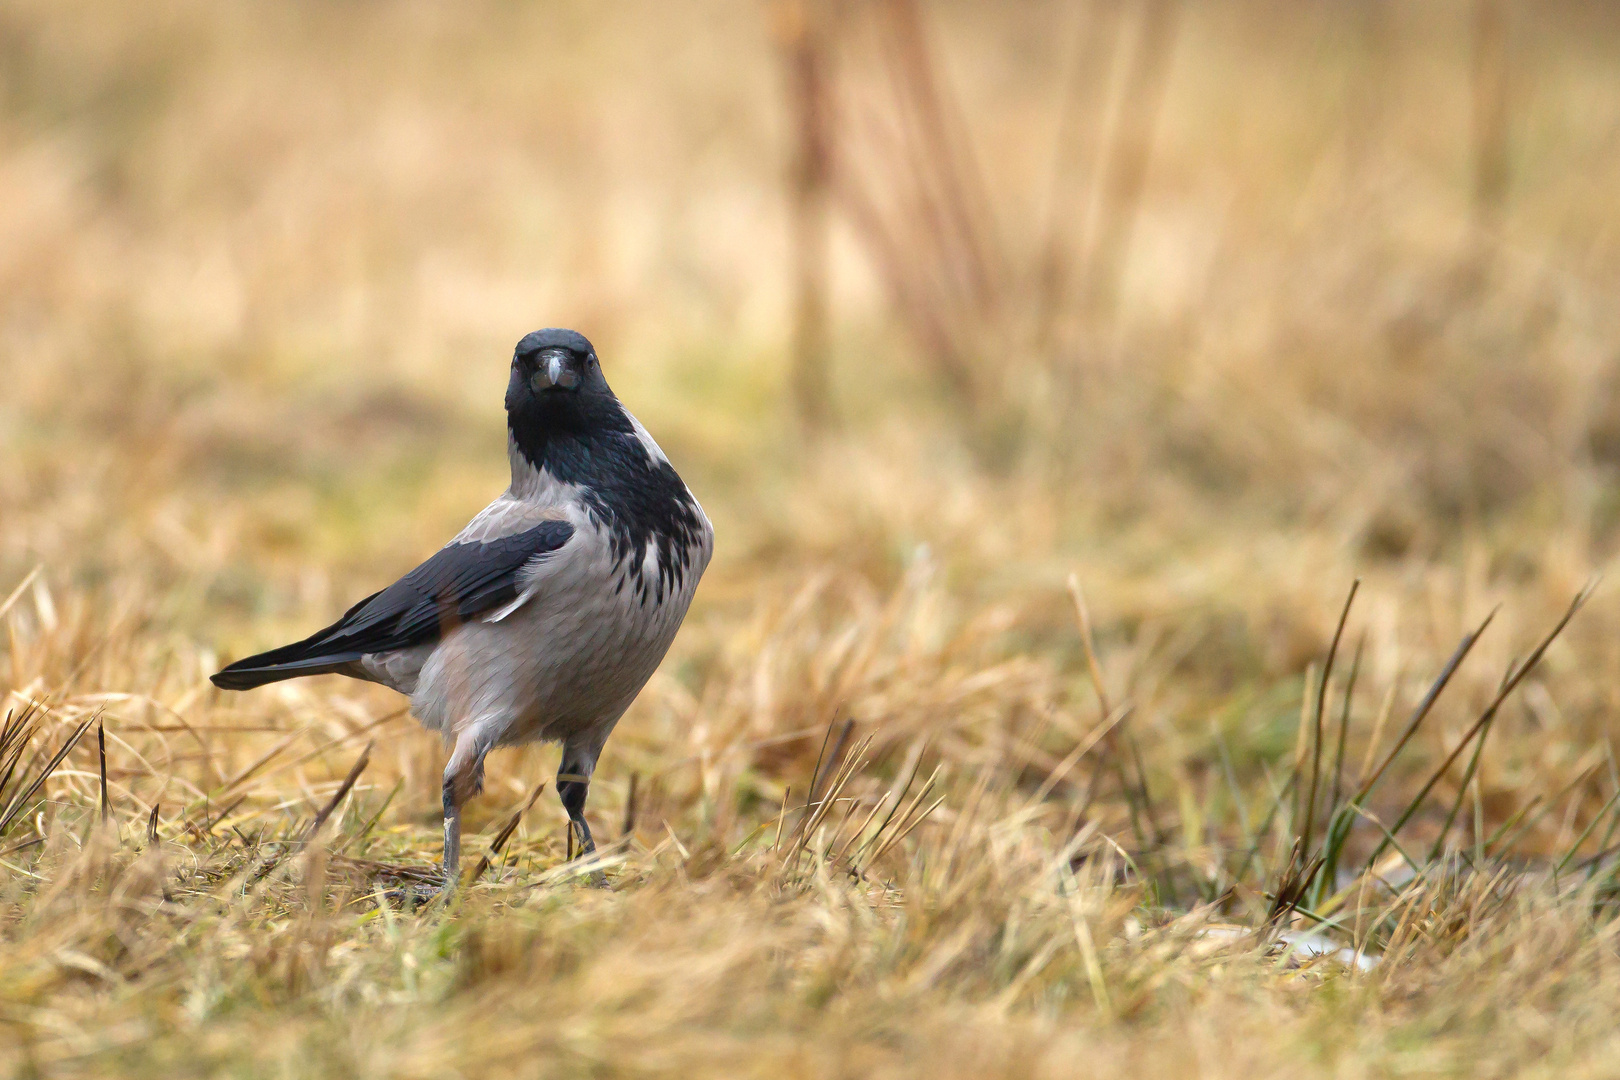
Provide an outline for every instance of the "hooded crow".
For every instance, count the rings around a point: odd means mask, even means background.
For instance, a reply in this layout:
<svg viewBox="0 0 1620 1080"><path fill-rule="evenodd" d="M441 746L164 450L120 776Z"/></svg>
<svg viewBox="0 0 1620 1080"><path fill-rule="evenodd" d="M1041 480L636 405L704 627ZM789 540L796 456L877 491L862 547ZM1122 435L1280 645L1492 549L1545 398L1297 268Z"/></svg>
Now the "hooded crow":
<svg viewBox="0 0 1620 1080"><path fill-rule="evenodd" d="M544 740L563 745L556 788L584 854L596 850L584 814L589 780L609 733L661 661L681 624L713 548L713 530L704 512L646 429L624 408L607 384L590 341L569 329L544 329L525 336L515 348L506 398L511 485L441 550L397 582L357 603L334 624L298 642L235 662L211 677L216 686L237 691L304 675L335 673L379 683L409 696L413 715L444 738L451 754L443 776L444 868L447 887L458 878L461 807L482 788L484 758L492 748Z"/></svg>

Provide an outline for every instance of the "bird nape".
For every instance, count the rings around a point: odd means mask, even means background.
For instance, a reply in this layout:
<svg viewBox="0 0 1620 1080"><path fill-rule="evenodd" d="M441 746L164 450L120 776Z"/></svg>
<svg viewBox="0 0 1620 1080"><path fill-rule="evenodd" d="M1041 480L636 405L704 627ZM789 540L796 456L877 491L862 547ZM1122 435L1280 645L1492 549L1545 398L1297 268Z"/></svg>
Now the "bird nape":
<svg viewBox="0 0 1620 1080"><path fill-rule="evenodd" d="M511 484L444 547L397 582L360 601L331 625L297 642L232 663L211 678L222 689L243 690L294 677L330 672L379 683L409 696L415 718L443 736L451 752L443 777L445 886L454 886L459 870L461 809L481 789L485 756L496 747L546 740L563 746L556 787L583 856L596 850L584 813L590 779L610 731L665 656L712 554L714 533L703 510L645 428L626 410L609 387L590 342L574 331L549 328L526 335L514 350L506 396Z"/></svg>

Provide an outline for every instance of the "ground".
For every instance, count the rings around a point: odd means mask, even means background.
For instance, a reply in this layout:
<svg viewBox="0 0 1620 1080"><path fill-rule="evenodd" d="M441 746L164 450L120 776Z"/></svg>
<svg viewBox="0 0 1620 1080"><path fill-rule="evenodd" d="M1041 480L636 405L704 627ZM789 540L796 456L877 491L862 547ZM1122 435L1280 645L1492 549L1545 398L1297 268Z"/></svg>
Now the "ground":
<svg viewBox="0 0 1620 1080"><path fill-rule="evenodd" d="M1612 1076L1620 979L1615 897L1620 600L1605 577L1620 534L1620 323L1614 15L1587 4L1550 4L1535 21L1487 0L1428 5L890 3L835 32L841 163L859 183L834 198L826 334L832 415L808 425L794 411L789 21L763 5L248 5L17 2L0 12L0 709L0 1058L13 1076L1120 1076ZM506 483L501 401L512 344L546 323L587 332L615 389L659 440L716 523L717 553L673 651L607 745L589 805L609 888L569 861L554 792L555 747L499 751L467 819L470 870L517 819L501 849L451 897L415 908L386 895L438 858L441 749L385 690L325 676L232 695L206 682L221 663L308 633L428 555ZM921 24L953 136L916 158L884 131L908 132L884 49ZM1112 12L1125 12L1111 122L1087 125ZM1506 63L1501 130L1479 120L1497 64Z"/></svg>

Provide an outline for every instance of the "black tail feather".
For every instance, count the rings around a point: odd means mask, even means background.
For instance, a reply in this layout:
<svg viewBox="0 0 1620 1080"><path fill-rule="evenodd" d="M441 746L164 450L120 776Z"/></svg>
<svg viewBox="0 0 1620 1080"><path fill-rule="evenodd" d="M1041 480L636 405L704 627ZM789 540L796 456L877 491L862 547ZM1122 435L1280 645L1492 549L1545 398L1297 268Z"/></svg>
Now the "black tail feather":
<svg viewBox="0 0 1620 1080"><path fill-rule="evenodd" d="M232 690L246 690L271 683L309 675L346 672L350 664L360 659L358 653L336 658L322 658L279 664L258 666L259 657L249 658L230 665L210 677L210 681L218 688Z"/></svg>
<svg viewBox="0 0 1620 1080"><path fill-rule="evenodd" d="M270 683L308 675L342 672L362 657L360 652L346 650L334 652L323 647L329 631L323 631L307 639L237 661L211 676L211 682L221 689L246 690Z"/></svg>

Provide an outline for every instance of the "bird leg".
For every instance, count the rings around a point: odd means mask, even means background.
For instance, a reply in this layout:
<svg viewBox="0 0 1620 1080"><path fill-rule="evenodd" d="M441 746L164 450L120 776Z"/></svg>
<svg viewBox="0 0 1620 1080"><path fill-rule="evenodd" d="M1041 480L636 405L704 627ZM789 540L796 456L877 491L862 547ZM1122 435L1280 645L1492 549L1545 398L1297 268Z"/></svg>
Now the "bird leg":
<svg viewBox="0 0 1620 1080"><path fill-rule="evenodd" d="M444 841L441 865L442 885L437 888L418 889L414 887L388 890L385 895L390 901L400 903L421 903L438 896L444 896L454 890L459 883L460 869L462 808L469 799L482 791L484 757L490 747L464 731L458 738L443 775L442 794Z"/></svg>
<svg viewBox="0 0 1620 1080"><path fill-rule="evenodd" d="M442 792L444 839L442 866L446 888L454 888L459 880L461 845L461 824L462 808L469 799L482 791L484 757L488 750L466 731L458 738L443 777Z"/></svg>
<svg viewBox="0 0 1620 1080"><path fill-rule="evenodd" d="M461 806L456 796L456 784L453 777L446 777L443 784L443 825L444 835L442 861L441 865L446 888L458 881L461 843Z"/></svg>
<svg viewBox="0 0 1620 1080"><path fill-rule="evenodd" d="M563 806L568 815L575 840L579 845L581 856L592 854L597 850L584 814L584 809L588 793L588 778L580 774L559 772L556 783L559 796Z"/></svg>
<svg viewBox="0 0 1620 1080"><path fill-rule="evenodd" d="M556 778L556 786L560 800L569 818L572 837L578 841L580 858L595 854L596 848L584 812L588 792L590 771L595 762L577 762L566 753ZM606 888L608 884L604 873L598 868L589 874L590 885L599 888Z"/></svg>

